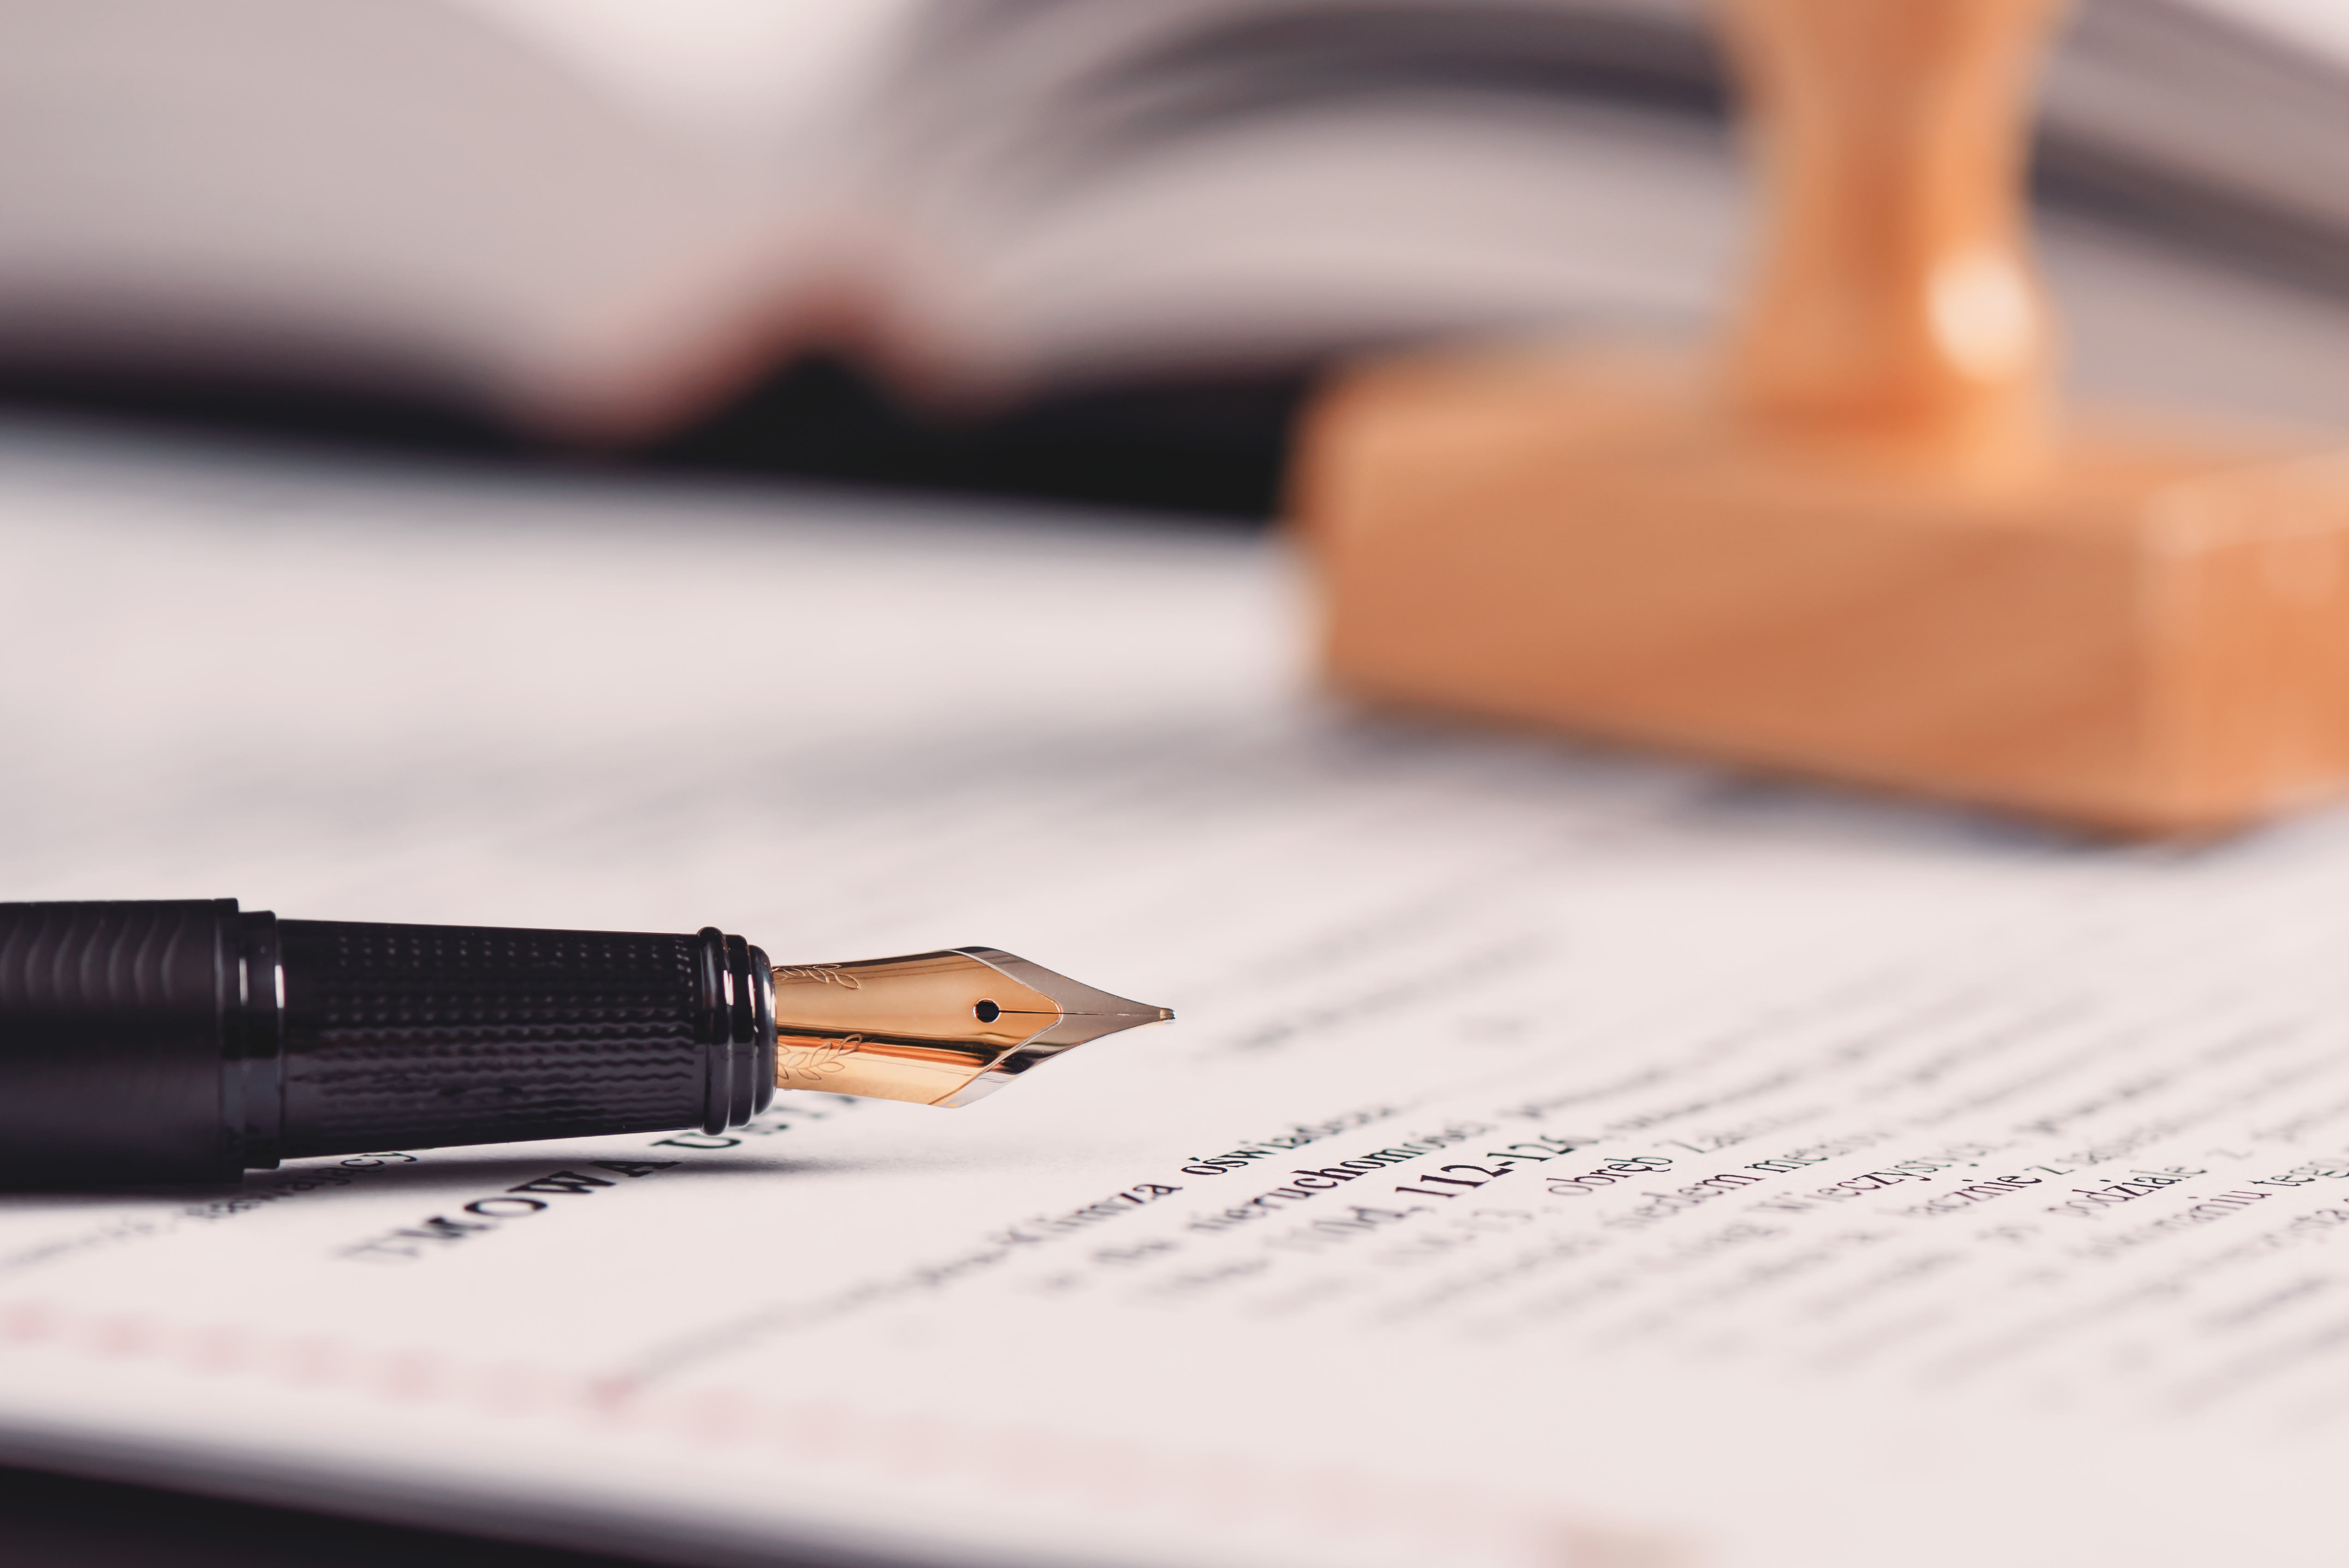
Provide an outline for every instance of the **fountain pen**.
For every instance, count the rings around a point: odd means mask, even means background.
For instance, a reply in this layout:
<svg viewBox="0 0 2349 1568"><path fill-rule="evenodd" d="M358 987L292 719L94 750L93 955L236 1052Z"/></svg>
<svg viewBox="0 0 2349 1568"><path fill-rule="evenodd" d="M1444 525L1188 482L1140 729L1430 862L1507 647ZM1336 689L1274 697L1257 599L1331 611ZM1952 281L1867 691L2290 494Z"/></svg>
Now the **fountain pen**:
<svg viewBox="0 0 2349 1568"><path fill-rule="evenodd" d="M295 1157L740 1125L768 1107L779 1088L963 1107L1070 1047L1173 1014L1115 996L991 947L970 947L865 961L773 965L760 949L713 927L682 934L285 920L223 900L0 903L0 1185L229 1181Z"/></svg>

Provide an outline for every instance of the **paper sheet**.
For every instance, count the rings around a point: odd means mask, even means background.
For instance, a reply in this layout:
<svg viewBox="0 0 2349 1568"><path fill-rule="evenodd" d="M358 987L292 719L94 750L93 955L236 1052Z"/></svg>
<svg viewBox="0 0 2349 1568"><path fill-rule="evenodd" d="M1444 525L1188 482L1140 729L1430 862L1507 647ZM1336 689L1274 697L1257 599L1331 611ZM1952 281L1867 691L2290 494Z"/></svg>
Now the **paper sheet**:
<svg viewBox="0 0 2349 1568"><path fill-rule="evenodd" d="M232 1190L0 1198L0 1451L54 1464L698 1562L1697 1565L1744 1568L2338 1562L2330 1496L2349 1390L2349 1019L2338 949L2349 913L2349 821L2326 816L2202 851L2101 849L1936 809L1862 801L1516 738L1351 716L1309 696L1299 584L1278 544L1200 529L765 490L344 468L22 428L0 444L5 897L222 895L292 916L739 930L788 962L990 943L1180 1014L1177 1024L1096 1042L968 1111L789 1095L744 1131L302 1161Z"/></svg>

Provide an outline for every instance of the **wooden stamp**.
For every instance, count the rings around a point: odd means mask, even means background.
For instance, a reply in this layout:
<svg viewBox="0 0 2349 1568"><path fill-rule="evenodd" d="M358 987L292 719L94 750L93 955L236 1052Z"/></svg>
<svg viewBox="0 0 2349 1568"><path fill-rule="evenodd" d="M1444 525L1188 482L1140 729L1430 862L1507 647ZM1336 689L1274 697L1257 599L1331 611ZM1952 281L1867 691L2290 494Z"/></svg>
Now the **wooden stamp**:
<svg viewBox="0 0 2349 1568"><path fill-rule="evenodd" d="M2128 419L2054 407L2053 324L2029 258L2021 180L2028 94L2057 0L1725 0L1724 15L1754 109L1771 227L1744 318L1716 356L1703 360L1536 350L1419 356L1366 366L1338 380L1310 415L1300 451L1297 510L1326 595L1328 670L1339 688L1371 700L1557 727L1764 767L1987 804L2132 834L2209 832L2338 790L2349 774L2349 451L2220 421Z"/></svg>

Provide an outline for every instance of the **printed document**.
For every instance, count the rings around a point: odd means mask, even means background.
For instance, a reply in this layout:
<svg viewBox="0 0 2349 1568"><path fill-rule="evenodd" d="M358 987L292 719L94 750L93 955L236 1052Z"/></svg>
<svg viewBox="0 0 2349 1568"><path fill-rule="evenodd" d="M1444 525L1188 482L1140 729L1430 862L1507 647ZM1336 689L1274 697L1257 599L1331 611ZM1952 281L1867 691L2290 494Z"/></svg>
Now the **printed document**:
<svg viewBox="0 0 2349 1568"><path fill-rule="evenodd" d="M2137 848L1530 738L1351 712L1312 689L1307 595L1284 543L1200 526L772 490L347 468L26 427L0 438L6 897L233 896L286 916L740 932L786 963L992 944L1179 1016L1084 1047L962 1111L790 1092L742 1130L298 1161L231 1188L0 1196L0 1455L21 1461L688 1563L1822 1568L2339 1563L2335 1480L2349 1429L2349 819L2323 813L2219 845Z"/></svg>

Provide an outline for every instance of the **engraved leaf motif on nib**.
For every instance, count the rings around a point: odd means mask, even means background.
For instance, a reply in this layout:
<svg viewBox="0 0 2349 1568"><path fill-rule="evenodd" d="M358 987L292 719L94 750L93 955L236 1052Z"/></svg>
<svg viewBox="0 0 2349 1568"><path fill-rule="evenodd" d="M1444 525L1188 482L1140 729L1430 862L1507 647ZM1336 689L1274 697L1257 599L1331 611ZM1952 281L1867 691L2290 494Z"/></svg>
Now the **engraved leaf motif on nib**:
<svg viewBox="0 0 2349 1568"><path fill-rule="evenodd" d="M827 1078L845 1072L864 1042L862 1035L851 1034L837 1040L810 1039L779 1040L776 1070L777 1087L821 1086Z"/></svg>

